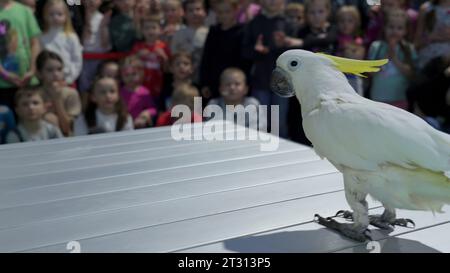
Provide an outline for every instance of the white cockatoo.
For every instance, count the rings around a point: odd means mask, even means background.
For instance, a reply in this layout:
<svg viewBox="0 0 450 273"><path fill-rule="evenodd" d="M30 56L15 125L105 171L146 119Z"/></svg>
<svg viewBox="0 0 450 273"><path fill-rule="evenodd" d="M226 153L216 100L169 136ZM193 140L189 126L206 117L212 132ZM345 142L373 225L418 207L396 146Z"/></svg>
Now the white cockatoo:
<svg viewBox="0 0 450 273"><path fill-rule="evenodd" d="M316 219L321 224L338 231L344 235L359 241L364 241L368 237L366 232L369 224L382 228L390 228L395 225L407 226L415 223L408 219L396 219L395 209L426 210L441 212L443 205L450 203L450 180L447 175L450 170L450 136L434 129L420 118L408 112L390 105L369 100L358 95L349 84L343 72L361 76L366 72L376 72L389 60L365 61L354 60L301 50L290 50L283 53L277 60L275 69L272 74L271 89L282 97L296 96L300 103L304 131L319 156L327 159L343 174L346 200L354 213L341 211L337 214L355 220L350 224L341 224L331 218L322 218L316 214ZM382 215L369 216L366 198L368 194L383 204L385 210Z"/></svg>

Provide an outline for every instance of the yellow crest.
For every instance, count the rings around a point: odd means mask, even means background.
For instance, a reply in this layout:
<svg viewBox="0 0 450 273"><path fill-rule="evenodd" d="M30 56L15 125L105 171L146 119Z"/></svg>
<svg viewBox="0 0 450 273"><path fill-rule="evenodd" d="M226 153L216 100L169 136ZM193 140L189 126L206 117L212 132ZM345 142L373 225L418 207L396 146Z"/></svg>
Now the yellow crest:
<svg viewBox="0 0 450 273"><path fill-rule="evenodd" d="M388 63L388 59L376 60L357 60L339 57L334 56L321 53L315 53L325 57L333 61L337 69L344 73L347 73L357 75L361 77L367 77L361 73L372 72L377 72L381 69L379 68L387 63Z"/></svg>

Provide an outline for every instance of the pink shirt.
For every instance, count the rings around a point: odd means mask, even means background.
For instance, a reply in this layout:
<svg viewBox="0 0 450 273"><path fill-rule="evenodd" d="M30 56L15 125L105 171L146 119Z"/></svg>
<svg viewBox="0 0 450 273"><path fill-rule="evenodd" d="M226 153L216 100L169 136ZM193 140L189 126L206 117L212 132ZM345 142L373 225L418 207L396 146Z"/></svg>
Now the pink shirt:
<svg viewBox="0 0 450 273"><path fill-rule="evenodd" d="M152 117L156 116L157 110L152 98L148 89L143 86L138 86L134 92L129 90L124 86L120 91L120 95L124 101L127 106L129 112L133 119L137 118L144 110L149 110L152 116Z"/></svg>

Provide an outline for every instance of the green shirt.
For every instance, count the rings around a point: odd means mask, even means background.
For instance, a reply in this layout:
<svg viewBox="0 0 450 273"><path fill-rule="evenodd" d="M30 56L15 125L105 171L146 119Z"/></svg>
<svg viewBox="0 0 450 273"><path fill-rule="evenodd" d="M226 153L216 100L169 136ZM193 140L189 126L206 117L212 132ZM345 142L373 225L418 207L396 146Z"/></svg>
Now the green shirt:
<svg viewBox="0 0 450 273"><path fill-rule="evenodd" d="M17 32L18 43L16 52L10 52L10 54L14 54L17 58L19 62L19 75L21 76L29 70L31 58L31 48L30 39L35 37L41 34L41 31L38 25L35 17L31 9L19 3L14 1L5 9L0 9L0 21L4 20L9 21L11 28ZM0 78L0 88L9 88L14 87L14 85ZM36 82L35 78L32 82Z"/></svg>

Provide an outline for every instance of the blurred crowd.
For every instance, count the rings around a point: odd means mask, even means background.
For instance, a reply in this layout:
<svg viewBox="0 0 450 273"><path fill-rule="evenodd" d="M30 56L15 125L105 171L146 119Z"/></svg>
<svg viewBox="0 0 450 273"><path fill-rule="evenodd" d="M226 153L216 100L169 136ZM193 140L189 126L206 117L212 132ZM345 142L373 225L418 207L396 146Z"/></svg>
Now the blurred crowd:
<svg viewBox="0 0 450 273"><path fill-rule="evenodd" d="M215 113L197 113L194 108L194 97L202 97L202 106L215 105L225 111L227 105L261 106L279 105L279 118L277 126L281 137L308 144L301 125L301 106L296 98L282 98L270 91L269 82L277 57L286 50L296 48L354 59L387 59L391 61L377 73L364 78L347 75L348 81L359 95L404 109L421 117L438 130L450 133L450 0L383 0L379 1L351 0L208 0L24 0L20 1L0 0L0 143L14 143L171 125L180 119L171 115L171 110L178 105L186 105L193 113L182 117L182 122L202 122L212 117ZM271 131L270 115L260 122L260 130Z"/></svg>

